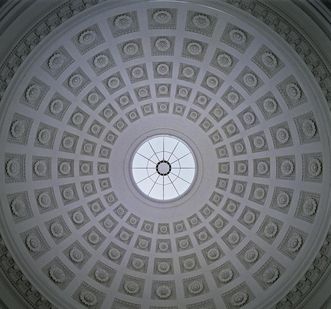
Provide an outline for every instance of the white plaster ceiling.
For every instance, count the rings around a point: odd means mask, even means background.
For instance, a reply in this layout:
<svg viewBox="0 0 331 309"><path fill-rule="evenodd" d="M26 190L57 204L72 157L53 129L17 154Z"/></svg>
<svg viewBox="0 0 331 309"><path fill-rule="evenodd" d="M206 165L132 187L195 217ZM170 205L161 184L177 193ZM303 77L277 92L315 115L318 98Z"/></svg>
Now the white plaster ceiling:
<svg viewBox="0 0 331 309"><path fill-rule="evenodd" d="M0 143L0 162L1 222L4 238L17 263L39 291L59 308L237 308L267 308L281 299L313 260L315 252L320 248L329 221L328 212L330 177L329 117L324 99L309 70L278 34L266 28L256 19L222 2L209 6L197 2L158 1L138 2L123 1L115 7L111 2L100 3L71 18L49 34L25 60L11 82L3 98L7 105L1 126ZM162 203L147 198L133 185L130 164L135 150L147 138L160 134L170 134L182 139L194 152L197 165L197 175L189 192L176 200Z"/></svg>

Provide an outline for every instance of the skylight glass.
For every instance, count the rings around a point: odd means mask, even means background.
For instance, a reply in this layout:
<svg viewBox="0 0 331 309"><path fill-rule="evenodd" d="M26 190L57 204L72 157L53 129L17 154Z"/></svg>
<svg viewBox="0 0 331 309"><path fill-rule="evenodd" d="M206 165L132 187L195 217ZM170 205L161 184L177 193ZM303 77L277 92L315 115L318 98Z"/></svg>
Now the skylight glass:
<svg viewBox="0 0 331 309"><path fill-rule="evenodd" d="M196 166L192 151L188 147L183 141L176 137L168 135L158 135L147 140L139 147L134 155L132 163L132 174L135 182L139 189L146 195L151 198L164 201L173 199L181 196L189 189L194 179L196 170Z"/></svg>

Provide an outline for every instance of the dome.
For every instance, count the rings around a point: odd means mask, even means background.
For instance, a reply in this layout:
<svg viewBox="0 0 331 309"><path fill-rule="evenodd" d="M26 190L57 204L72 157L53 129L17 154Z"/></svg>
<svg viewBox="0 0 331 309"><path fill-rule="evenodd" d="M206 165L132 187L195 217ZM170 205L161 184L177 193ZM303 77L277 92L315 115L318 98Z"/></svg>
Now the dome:
<svg viewBox="0 0 331 309"><path fill-rule="evenodd" d="M167 309L298 308L308 300L304 299L317 285L330 262L330 181L331 135L329 106L331 99L330 59L325 54L330 40L318 49L311 31L306 34L284 10L291 7L304 15L304 9L293 3L274 4L251 0L205 1L70 1L41 4L37 16L14 42L8 39L0 71L0 169L0 194L1 270L28 306L34 308L94 308ZM319 27L315 39L320 41L326 35ZM33 7L20 8L29 12Z"/></svg>

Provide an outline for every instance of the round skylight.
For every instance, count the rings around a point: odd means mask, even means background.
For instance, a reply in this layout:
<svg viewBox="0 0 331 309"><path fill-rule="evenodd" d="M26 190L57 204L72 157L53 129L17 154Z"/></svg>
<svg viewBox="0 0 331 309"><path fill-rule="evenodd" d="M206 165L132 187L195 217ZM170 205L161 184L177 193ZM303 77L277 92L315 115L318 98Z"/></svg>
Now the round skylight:
<svg viewBox="0 0 331 309"><path fill-rule="evenodd" d="M133 157L132 164L132 173L134 181L141 192L151 198L164 201L174 199L183 195L190 187L195 177L196 167L195 159L191 150L183 141L176 137L168 135L157 135L147 140L138 148Z"/></svg>

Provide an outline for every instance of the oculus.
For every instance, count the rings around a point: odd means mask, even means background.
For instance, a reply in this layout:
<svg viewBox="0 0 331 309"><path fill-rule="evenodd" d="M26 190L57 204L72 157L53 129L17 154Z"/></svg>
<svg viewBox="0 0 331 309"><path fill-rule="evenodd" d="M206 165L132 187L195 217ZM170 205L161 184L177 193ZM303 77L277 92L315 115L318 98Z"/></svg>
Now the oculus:
<svg viewBox="0 0 331 309"><path fill-rule="evenodd" d="M168 135L159 135L148 139L137 149L133 156L131 167L134 182L142 193L153 199L165 201L174 199L179 197L186 193L191 186L194 180L196 172L196 165L192 150L181 140L176 137Z"/></svg>

